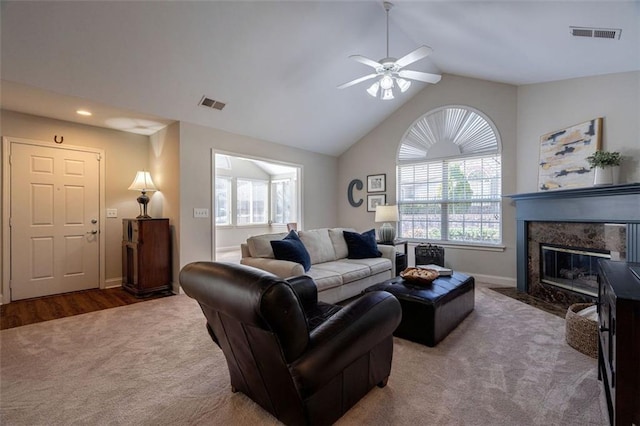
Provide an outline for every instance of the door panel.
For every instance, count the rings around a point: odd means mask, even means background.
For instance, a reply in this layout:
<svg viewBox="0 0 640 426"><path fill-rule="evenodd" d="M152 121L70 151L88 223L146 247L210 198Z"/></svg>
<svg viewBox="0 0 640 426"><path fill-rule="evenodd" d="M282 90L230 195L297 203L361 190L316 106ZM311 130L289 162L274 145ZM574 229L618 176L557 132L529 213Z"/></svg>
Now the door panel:
<svg viewBox="0 0 640 426"><path fill-rule="evenodd" d="M99 161L96 153L13 142L11 146L11 300L17 300L99 287Z"/></svg>

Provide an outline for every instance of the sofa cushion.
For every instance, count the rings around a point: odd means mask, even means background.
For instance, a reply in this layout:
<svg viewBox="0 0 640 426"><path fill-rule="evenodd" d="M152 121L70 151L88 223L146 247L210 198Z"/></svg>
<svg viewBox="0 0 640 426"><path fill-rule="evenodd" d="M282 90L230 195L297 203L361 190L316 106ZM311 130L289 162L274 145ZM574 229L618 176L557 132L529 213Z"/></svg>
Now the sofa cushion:
<svg viewBox="0 0 640 426"><path fill-rule="evenodd" d="M343 231L355 232L355 230L351 228L330 228L328 232L334 249L336 260L343 259L348 257L348 247L345 239L343 233Z"/></svg>
<svg viewBox="0 0 640 426"><path fill-rule="evenodd" d="M319 229L307 231L299 231L298 235L309 253L311 259L311 263L315 265L316 264L336 260L335 253L331 240L329 236L328 229L324 228L323 229Z"/></svg>
<svg viewBox="0 0 640 426"><path fill-rule="evenodd" d="M344 259L343 261L345 262L363 265L366 265L371 271L371 275L391 270L393 266L391 260L387 258L380 257L378 258L352 259Z"/></svg>
<svg viewBox="0 0 640 426"><path fill-rule="evenodd" d="M273 234L265 234L251 237L247 239L247 243L251 257L269 258L273 258L275 257L271 246L270 241L275 240L280 240L287 236L287 233L275 233Z"/></svg>
<svg viewBox="0 0 640 426"><path fill-rule="evenodd" d="M369 265L347 262L348 258L343 261L340 260L314 265L314 268L321 269L334 272L342 276L343 285L364 278L371 274Z"/></svg>
<svg viewBox="0 0 640 426"><path fill-rule="evenodd" d="M309 254L304 245L294 230L292 230L283 240L274 240L270 241L275 258L279 260L286 260L300 263L304 268L305 272L309 270L311 266L311 262Z"/></svg>
<svg viewBox="0 0 640 426"><path fill-rule="evenodd" d="M334 271L318 268L314 265L306 274L312 278L315 282L319 292L327 289L341 286L343 283L341 275Z"/></svg>
<svg viewBox="0 0 640 426"><path fill-rule="evenodd" d="M375 230L372 229L361 234L356 232L342 231L348 247L348 259L356 259L373 258L382 256L382 253L378 250L375 235Z"/></svg>

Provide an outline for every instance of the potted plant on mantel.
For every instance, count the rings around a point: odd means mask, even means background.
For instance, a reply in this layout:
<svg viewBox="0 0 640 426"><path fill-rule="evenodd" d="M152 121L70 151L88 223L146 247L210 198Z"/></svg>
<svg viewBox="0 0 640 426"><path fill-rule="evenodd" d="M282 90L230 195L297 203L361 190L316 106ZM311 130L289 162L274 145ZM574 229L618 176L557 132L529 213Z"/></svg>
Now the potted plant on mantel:
<svg viewBox="0 0 640 426"><path fill-rule="evenodd" d="M600 150L601 151L595 151L593 154L586 158L592 169L595 168L594 186L611 185L617 182L618 169L622 158L619 152L612 152Z"/></svg>

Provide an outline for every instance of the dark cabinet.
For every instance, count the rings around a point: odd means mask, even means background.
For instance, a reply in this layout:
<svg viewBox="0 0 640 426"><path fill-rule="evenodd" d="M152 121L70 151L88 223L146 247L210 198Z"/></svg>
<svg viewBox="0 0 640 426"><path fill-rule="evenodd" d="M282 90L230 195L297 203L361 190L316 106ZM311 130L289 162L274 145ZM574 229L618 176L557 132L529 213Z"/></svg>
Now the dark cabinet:
<svg viewBox="0 0 640 426"><path fill-rule="evenodd" d="M170 234L169 219L123 219L122 267L123 283L123 288L137 296L144 296L155 292L171 290L171 271Z"/></svg>
<svg viewBox="0 0 640 426"><path fill-rule="evenodd" d="M599 260L599 299L598 303L599 321L599 341L598 376L604 386L611 425L623 425L640 424L640 279L632 272L632 268L640 268L640 264Z"/></svg>

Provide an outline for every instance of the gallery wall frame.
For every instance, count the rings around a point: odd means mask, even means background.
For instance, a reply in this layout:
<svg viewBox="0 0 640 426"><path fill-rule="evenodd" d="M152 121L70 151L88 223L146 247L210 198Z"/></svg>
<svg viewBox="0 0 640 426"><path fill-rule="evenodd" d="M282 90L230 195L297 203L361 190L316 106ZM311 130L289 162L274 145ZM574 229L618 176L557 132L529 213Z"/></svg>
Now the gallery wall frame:
<svg viewBox="0 0 640 426"><path fill-rule="evenodd" d="M386 192L386 174L377 174L373 175L367 175L367 192L371 193L382 192Z"/></svg>
<svg viewBox="0 0 640 426"><path fill-rule="evenodd" d="M540 143L540 153L538 181L538 191L569 189L592 186L594 178L594 174L586 158L602 148L602 136L603 118L599 117L588 121L574 125L565 129L554 131L541 136Z"/></svg>
<svg viewBox="0 0 640 426"><path fill-rule="evenodd" d="M376 194L374 195L367 195L367 211L370 212L375 212L378 205L385 205L386 203L386 194Z"/></svg>

